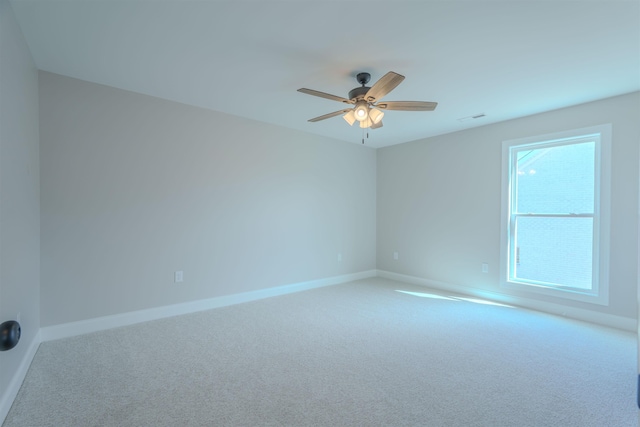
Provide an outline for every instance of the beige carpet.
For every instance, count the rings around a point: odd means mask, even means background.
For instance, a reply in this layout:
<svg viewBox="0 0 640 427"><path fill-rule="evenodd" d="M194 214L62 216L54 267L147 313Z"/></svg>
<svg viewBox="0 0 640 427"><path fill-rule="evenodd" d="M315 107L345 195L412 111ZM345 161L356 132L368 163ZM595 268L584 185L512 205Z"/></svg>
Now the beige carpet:
<svg viewBox="0 0 640 427"><path fill-rule="evenodd" d="M162 320L42 344L3 427L70 426L528 426L624 427L637 425L635 335L520 309L471 302L455 298L440 298L428 289L380 279L370 279Z"/></svg>

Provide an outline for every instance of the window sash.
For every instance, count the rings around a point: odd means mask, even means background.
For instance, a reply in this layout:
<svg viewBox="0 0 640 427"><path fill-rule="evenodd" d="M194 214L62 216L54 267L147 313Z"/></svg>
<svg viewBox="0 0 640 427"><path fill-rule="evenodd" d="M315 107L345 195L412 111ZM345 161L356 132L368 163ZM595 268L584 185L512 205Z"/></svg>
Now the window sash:
<svg viewBox="0 0 640 427"><path fill-rule="evenodd" d="M532 214L512 214L510 223L509 260L508 279L510 282L528 285L574 292L590 295L598 292L598 261L599 257L596 221L594 214ZM590 238L591 242L591 263L590 286L591 287L587 288L540 280L528 279L518 274L518 265L520 264L519 243L517 237L518 218L539 218L580 219L593 219Z"/></svg>

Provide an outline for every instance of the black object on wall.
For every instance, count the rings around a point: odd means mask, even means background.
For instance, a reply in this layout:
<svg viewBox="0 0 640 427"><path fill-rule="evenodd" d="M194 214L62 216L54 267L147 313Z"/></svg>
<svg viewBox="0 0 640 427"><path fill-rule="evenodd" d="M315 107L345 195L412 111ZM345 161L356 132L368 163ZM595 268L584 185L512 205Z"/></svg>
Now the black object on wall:
<svg viewBox="0 0 640 427"><path fill-rule="evenodd" d="M18 343L20 339L21 333L21 329L20 324L16 321L7 321L0 324L0 351L6 351L11 349L15 347Z"/></svg>

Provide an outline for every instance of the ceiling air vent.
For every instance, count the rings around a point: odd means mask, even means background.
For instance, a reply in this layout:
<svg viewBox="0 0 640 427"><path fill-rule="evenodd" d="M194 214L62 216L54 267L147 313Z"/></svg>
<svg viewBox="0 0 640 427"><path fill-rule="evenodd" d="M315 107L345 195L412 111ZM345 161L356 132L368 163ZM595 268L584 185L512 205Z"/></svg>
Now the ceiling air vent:
<svg viewBox="0 0 640 427"><path fill-rule="evenodd" d="M463 122L467 122L473 120L482 118L486 116L486 114L484 113L479 113L477 114L461 118L458 119L458 121Z"/></svg>

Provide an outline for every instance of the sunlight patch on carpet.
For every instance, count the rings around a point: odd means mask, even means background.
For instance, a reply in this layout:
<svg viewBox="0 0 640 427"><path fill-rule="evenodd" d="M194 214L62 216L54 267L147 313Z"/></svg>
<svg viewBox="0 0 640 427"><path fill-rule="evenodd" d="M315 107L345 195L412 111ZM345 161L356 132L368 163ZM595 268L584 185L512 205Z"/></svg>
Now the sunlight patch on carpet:
<svg viewBox="0 0 640 427"><path fill-rule="evenodd" d="M492 301L474 298L473 298L446 296L428 293L415 292L399 290L395 290L398 292L410 295L419 297L437 299L441 299L455 301L464 301L473 303L478 304L498 306L502 307L511 308L515 308L512 306Z"/></svg>

